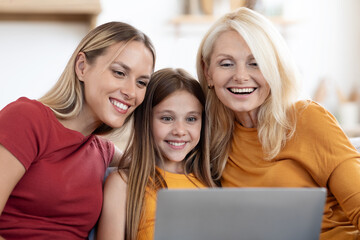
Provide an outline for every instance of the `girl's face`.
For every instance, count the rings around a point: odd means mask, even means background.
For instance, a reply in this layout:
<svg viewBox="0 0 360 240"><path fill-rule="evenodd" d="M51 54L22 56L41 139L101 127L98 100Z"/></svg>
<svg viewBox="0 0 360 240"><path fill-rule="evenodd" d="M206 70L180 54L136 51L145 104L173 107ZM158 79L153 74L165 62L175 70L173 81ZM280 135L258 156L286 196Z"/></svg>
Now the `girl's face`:
<svg viewBox="0 0 360 240"><path fill-rule="evenodd" d="M84 111L86 111L87 120L93 125L94 129L103 123L114 128L121 127L125 120L144 99L146 88L153 70L153 57L151 52L142 42L132 41L116 56L117 51L125 44L123 42L117 43L107 48L104 54L97 57L95 61L91 64L86 60L86 56L82 53L79 54L76 64L76 72L78 77L84 84L84 90L85 98Z"/></svg>
<svg viewBox="0 0 360 240"><path fill-rule="evenodd" d="M205 73L208 83L214 86L214 91L221 102L235 113L236 118L240 123L250 115L251 118L256 118L259 107L264 103L270 92L270 88L267 82L263 76L251 51L244 39L235 31L226 31L220 35L214 44L213 51L210 58L210 64L205 69Z"/></svg>
<svg viewBox="0 0 360 240"><path fill-rule="evenodd" d="M200 139L202 120L202 113L203 109L201 104L197 98L185 90L181 90L173 93L166 98L153 108L153 120L152 131L155 142L159 148L165 160L164 170L175 173L183 173L183 164L182 162L189 152L196 147Z"/></svg>

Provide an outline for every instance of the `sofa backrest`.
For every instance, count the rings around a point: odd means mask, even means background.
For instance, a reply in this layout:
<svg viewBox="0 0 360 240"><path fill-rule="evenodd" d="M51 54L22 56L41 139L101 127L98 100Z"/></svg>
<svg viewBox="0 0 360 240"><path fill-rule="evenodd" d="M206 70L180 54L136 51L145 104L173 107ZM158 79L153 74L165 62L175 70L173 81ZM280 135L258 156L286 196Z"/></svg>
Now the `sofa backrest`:
<svg viewBox="0 0 360 240"><path fill-rule="evenodd" d="M356 149L360 152L360 137L355 137L357 138L350 138L351 143L353 144Z"/></svg>

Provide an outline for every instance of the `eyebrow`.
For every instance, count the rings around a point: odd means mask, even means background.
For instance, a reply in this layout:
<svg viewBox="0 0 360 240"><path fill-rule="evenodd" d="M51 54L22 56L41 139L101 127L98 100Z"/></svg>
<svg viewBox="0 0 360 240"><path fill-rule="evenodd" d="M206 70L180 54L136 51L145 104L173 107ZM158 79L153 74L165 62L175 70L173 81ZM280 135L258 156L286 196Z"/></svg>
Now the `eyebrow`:
<svg viewBox="0 0 360 240"><path fill-rule="evenodd" d="M218 57L225 57L232 58L234 57L228 54L221 53L215 56Z"/></svg>
<svg viewBox="0 0 360 240"><path fill-rule="evenodd" d="M113 63L113 64L117 64L121 66L123 68L128 72L131 72L131 68L125 64L121 62L116 61L114 62ZM149 75L143 75L138 78L150 79L151 76Z"/></svg>
<svg viewBox="0 0 360 240"><path fill-rule="evenodd" d="M155 111L154 114L162 114L166 113L173 114L177 111L168 110L165 110L161 111ZM196 111L192 111L187 113L188 114L193 114L202 115L202 112Z"/></svg>
<svg viewBox="0 0 360 240"><path fill-rule="evenodd" d="M218 57L216 58L220 57L235 58L233 56L228 54L222 53L219 54L215 56ZM252 54L251 54L246 57L250 59L255 59L254 55Z"/></svg>
<svg viewBox="0 0 360 240"><path fill-rule="evenodd" d="M187 114L195 114L202 115L202 112L194 111L192 111Z"/></svg>
<svg viewBox="0 0 360 240"><path fill-rule="evenodd" d="M116 61L114 61L111 65L115 64L119 65L127 71L131 71L131 68L122 62Z"/></svg>

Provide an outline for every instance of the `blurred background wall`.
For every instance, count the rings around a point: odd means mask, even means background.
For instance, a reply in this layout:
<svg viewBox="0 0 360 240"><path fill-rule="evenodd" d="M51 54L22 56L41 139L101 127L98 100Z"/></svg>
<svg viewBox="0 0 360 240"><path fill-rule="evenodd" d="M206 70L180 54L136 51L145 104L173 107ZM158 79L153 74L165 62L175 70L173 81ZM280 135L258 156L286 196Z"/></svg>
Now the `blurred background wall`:
<svg viewBox="0 0 360 240"><path fill-rule="evenodd" d="M247 4L268 17L274 22L287 41L303 76L302 89L302 97L311 98L321 103L337 117L349 135L360 135L359 125L360 51L360 1L356 0L215 0L77 0L70 1L42 0L31 0L32 4L44 2L48 4L59 2L71 5L78 1L80 6L72 6L66 10L72 17L64 17L67 13L58 13L45 9L30 15L22 14L30 9L26 7L20 11L5 9L10 5L25 0L0 0L0 109L10 102L21 96L25 96L35 99L44 94L57 80L78 43L90 28L108 21L123 21L131 24L148 34L153 41L157 51L156 69L167 67L182 67L196 76L195 61L197 49L203 35L218 15L240 5ZM95 1L98 9L89 10L92 14L91 18L85 18L81 9L89 7ZM42 14L46 17L38 17ZM76 7L80 9L75 12Z"/></svg>

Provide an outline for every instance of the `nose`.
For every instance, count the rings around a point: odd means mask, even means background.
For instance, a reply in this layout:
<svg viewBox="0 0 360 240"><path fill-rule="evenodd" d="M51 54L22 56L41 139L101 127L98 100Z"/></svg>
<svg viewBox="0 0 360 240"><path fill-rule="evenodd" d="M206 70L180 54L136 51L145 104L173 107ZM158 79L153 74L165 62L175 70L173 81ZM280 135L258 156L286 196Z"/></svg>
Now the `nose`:
<svg viewBox="0 0 360 240"><path fill-rule="evenodd" d="M247 81L251 78L250 77L248 70L246 66L241 66L243 65L236 67L236 71L233 77L235 81L241 82L245 81Z"/></svg>
<svg viewBox="0 0 360 240"><path fill-rule="evenodd" d="M130 99L135 98L136 88L136 80L132 80L124 82L123 86L121 87L120 92L124 95L126 99Z"/></svg>
<svg viewBox="0 0 360 240"><path fill-rule="evenodd" d="M172 133L174 135L181 136L185 135L186 131L185 123L182 121L177 121L173 124L173 128Z"/></svg>

